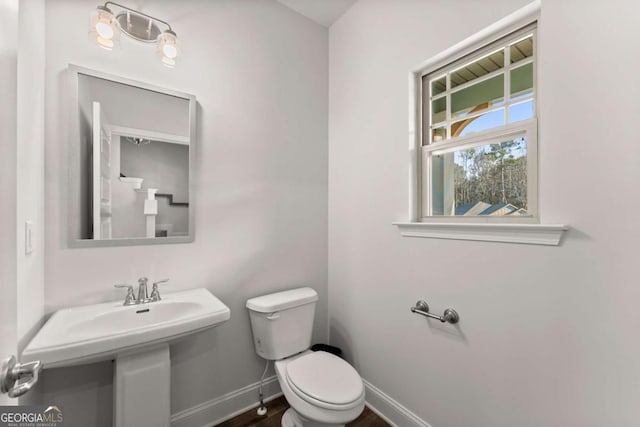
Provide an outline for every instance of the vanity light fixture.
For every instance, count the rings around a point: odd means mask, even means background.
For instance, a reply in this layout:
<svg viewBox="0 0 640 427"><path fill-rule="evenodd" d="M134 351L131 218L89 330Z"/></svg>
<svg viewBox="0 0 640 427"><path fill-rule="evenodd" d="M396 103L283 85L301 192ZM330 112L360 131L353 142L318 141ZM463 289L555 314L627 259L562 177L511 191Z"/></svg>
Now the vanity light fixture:
<svg viewBox="0 0 640 427"><path fill-rule="evenodd" d="M90 34L99 46L108 50L112 50L118 41L120 31L136 40L146 43L155 43L158 57L165 66L173 67L180 53L176 34L167 22L133 9L113 2L107 1L104 5L98 6L91 22ZM109 6L122 9L117 15L113 13ZM167 28L163 30L160 29L159 24Z"/></svg>

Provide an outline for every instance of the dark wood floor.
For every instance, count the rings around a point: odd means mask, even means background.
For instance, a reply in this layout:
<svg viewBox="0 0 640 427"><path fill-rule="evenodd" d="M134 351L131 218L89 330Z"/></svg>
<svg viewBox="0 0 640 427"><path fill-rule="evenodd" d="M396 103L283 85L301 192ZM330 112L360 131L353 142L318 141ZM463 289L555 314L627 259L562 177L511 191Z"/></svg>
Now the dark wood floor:
<svg viewBox="0 0 640 427"><path fill-rule="evenodd" d="M289 407L284 397L280 397L266 404L268 410L266 415L262 416L258 416L255 408L232 419L219 424L218 427L280 427L282 415ZM365 407L364 411L357 419L352 422L347 424L348 427L388 427L389 425L368 408Z"/></svg>

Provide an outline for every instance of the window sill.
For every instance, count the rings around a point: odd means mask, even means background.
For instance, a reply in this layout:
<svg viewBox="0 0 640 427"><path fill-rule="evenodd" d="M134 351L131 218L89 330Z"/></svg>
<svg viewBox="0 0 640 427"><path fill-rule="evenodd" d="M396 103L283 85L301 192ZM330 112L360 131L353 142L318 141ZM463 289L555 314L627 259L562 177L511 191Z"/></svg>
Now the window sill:
<svg viewBox="0 0 640 427"><path fill-rule="evenodd" d="M397 222L392 224L397 226L402 236L407 237L415 237L445 239L483 241L528 244L558 246L565 231L569 229L568 225L558 224L505 224L483 223L435 223L413 222Z"/></svg>

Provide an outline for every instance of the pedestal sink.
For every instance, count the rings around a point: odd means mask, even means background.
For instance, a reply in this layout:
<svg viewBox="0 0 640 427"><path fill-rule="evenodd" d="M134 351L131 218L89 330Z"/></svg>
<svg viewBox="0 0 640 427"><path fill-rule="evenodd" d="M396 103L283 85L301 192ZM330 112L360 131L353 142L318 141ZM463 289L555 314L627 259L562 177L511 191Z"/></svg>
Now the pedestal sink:
<svg viewBox="0 0 640 427"><path fill-rule="evenodd" d="M114 380L114 422L115 426L157 427L170 426L170 371L169 344L182 337L222 324L230 318L230 309L206 289L196 289L187 291L163 294L161 301L124 307L121 301L64 309L53 314L23 351L22 357L25 361L40 360L45 368L62 367L115 359Z"/></svg>

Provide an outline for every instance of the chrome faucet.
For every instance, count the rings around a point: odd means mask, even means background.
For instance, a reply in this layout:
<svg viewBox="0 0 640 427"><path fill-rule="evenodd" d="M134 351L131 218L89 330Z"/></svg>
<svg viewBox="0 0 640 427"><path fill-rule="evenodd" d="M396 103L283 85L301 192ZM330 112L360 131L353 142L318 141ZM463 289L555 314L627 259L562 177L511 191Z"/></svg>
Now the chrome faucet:
<svg viewBox="0 0 640 427"><path fill-rule="evenodd" d="M139 304L149 302L150 300L148 294L147 286L148 278L144 277L143 277L139 279L138 280L139 287L138 290L138 298L137 300Z"/></svg>
<svg viewBox="0 0 640 427"><path fill-rule="evenodd" d="M123 305L127 306L130 305L142 304L152 302L160 301L161 297L159 292L158 285L169 281L169 279L164 279L153 283L151 295L149 297L147 287L148 279L149 278L143 277L138 280L139 285L138 292L138 299L135 298L133 286L126 284L113 285L117 288L127 288L127 293Z"/></svg>

